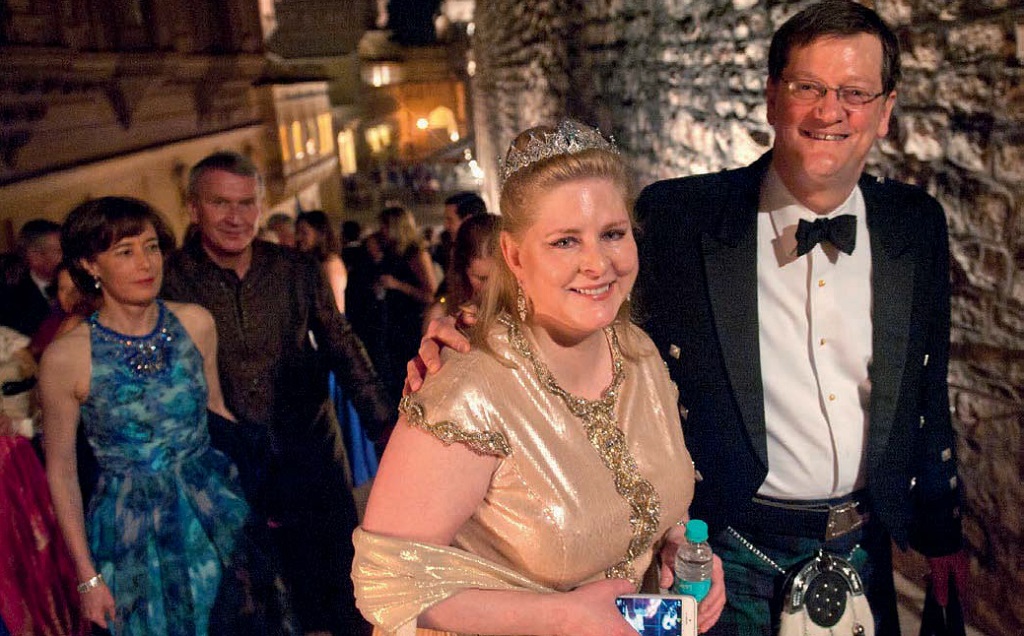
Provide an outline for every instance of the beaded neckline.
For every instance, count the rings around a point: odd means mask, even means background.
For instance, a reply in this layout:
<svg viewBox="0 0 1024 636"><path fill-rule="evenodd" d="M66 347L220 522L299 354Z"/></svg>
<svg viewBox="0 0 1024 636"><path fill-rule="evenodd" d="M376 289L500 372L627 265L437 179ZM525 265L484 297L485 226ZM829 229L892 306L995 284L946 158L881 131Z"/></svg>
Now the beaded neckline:
<svg viewBox="0 0 1024 636"><path fill-rule="evenodd" d="M624 434L617 424L616 408L620 388L625 376L620 347L615 329L611 326L605 328L613 363L613 379L599 399L591 400L572 395L559 386L552 373L530 346L519 323L508 316L503 316L500 321L507 326L510 343L514 350L531 362L537 378L544 388L564 401L572 414L582 421L587 437L607 469L612 473L616 490L630 507L630 520L633 536L623 559L605 570L605 578L626 578L639 585L642 574L635 571L633 561L651 547L659 526L661 513L659 496L653 485L641 475L635 459L630 451Z"/></svg>
<svg viewBox="0 0 1024 636"><path fill-rule="evenodd" d="M156 375L167 369L171 354L171 343L173 339L166 326L166 305L158 300L158 317L153 330L148 334L140 336L133 336L122 334L101 324L98 319L98 312L94 312L88 320L94 334L101 341L120 346L120 349L115 349L132 374L137 377L148 377Z"/></svg>
<svg viewBox="0 0 1024 636"><path fill-rule="evenodd" d="M603 391L600 398L593 400L576 396L563 389L557 382L549 369L531 347L523 332L522 325L505 314L499 320L508 327L510 343L517 352L532 363L535 373L545 388L565 401L575 416L583 417L587 411L601 410L613 415L618 395L618 391L624 378L624 373L621 354L616 333L613 327L605 327L604 332L611 351L613 367L613 376L611 382Z"/></svg>

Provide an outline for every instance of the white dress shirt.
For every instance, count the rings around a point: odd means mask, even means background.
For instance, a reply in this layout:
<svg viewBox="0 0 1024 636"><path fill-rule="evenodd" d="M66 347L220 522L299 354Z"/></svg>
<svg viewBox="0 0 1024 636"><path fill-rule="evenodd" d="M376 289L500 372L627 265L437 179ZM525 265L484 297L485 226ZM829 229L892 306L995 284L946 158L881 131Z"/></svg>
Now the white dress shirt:
<svg viewBox="0 0 1024 636"><path fill-rule="evenodd" d="M768 474L758 493L771 497L800 500L830 498L844 495L864 486L864 454L869 415L870 385L868 370L872 352L871 293L871 255L864 200L859 186L828 218L851 213L857 218L856 246L851 256L840 252L831 244L822 242L801 258L796 256L795 232L799 220L820 218L791 196L774 169L769 170L762 187L758 218L758 294L759 342L767 434Z"/></svg>
<svg viewBox="0 0 1024 636"><path fill-rule="evenodd" d="M51 287L52 281L47 281L36 275L34 272L30 271L29 274L31 279L39 290L44 299L48 301L52 300L50 296L49 289Z"/></svg>

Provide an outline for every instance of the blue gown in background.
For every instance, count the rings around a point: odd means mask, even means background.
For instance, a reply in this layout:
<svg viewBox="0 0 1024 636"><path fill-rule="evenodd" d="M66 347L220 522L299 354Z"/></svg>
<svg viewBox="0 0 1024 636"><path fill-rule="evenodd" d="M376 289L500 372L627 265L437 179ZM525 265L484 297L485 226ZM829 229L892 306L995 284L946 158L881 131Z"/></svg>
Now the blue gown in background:
<svg viewBox="0 0 1024 636"><path fill-rule="evenodd" d="M244 543L243 530L249 510L243 497L234 465L225 455L211 447L207 424L207 391L202 357L175 315L159 302L159 317L153 332L143 337L124 336L100 325L95 314L91 318L92 374L88 400L81 406L81 419L101 472L85 523L92 556L113 594L118 609L114 634L183 635L218 633L218 622L210 623L216 606L241 605L239 593L225 591L237 582L238 548Z"/></svg>
<svg viewBox="0 0 1024 636"><path fill-rule="evenodd" d="M370 440L361 424L360 419L351 401L347 399L333 372L329 376L329 388L336 415L342 432L352 476L352 486L357 488L375 476L378 468L378 462L374 444Z"/></svg>

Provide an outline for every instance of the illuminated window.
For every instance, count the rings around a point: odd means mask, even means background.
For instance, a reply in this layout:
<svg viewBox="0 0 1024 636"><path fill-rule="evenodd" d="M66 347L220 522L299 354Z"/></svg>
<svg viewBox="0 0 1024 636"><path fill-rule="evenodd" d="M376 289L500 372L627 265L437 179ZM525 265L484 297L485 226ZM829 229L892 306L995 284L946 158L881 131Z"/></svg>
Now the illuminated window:
<svg viewBox="0 0 1024 636"><path fill-rule="evenodd" d="M346 130L339 133L337 138L340 169L343 175L349 175L357 172L357 167L355 141L354 131L350 130Z"/></svg>
<svg viewBox="0 0 1024 636"><path fill-rule="evenodd" d="M287 162L291 160L291 150L289 142L288 126L280 123L278 132L283 162Z"/></svg>
<svg viewBox="0 0 1024 636"><path fill-rule="evenodd" d="M363 67L362 74L363 81L376 87L379 87L398 82L401 78L400 68L391 64L381 63Z"/></svg>
<svg viewBox="0 0 1024 636"><path fill-rule="evenodd" d="M374 127L375 128L370 128L365 131L365 136L368 144L371 148L371 151L375 154L379 153L382 148L382 145L378 128Z"/></svg>
<svg viewBox="0 0 1024 636"><path fill-rule="evenodd" d="M317 127L317 120L311 117L306 120L305 146L307 155L314 156L319 153L318 145L319 137Z"/></svg>
<svg viewBox="0 0 1024 636"><path fill-rule="evenodd" d="M374 154L378 153L390 146L392 141L391 136L391 130L389 126L385 124L381 124L367 129L364 134L367 142Z"/></svg>
<svg viewBox="0 0 1024 636"><path fill-rule="evenodd" d="M303 141L303 136L302 125L297 121L292 121L291 128L292 146L294 150L294 157L297 159L303 159L305 156L305 149Z"/></svg>
<svg viewBox="0 0 1024 636"><path fill-rule="evenodd" d="M322 113L317 118L317 125L319 132L319 140L321 154L329 154L333 149L333 131L332 118L330 113Z"/></svg>

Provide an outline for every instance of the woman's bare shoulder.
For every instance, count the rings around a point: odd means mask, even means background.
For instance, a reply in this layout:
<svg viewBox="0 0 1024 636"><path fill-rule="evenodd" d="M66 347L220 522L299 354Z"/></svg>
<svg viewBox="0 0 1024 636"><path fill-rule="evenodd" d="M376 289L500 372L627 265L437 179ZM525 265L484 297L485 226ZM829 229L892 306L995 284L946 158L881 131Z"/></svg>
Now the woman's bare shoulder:
<svg viewBox="0 0 1024 636"><path fill-rule="evenodd" d="M200 354L205 358L210 355L216 341L216 327L214 318L208 310L198 304L171 302L167 301L165 306L176 316L195 346L199 349Z"/></svg>
<svg viewBox="0 0 1024 636"><path fill-rule="evenodd" d="M191 303L185 303L169 301L165 301L167 308L174 314L187 330L194 336L215 328L214 318L210 312L200 305Z"/></svg>
<svg viewBox="0 0 1024 636"><path fill-rule="evenodd" d="M42 374L55 371L66 373L88 365L90 350L90 328L88 322L80 321L77 325L56 337L53 342L48 345L41 358L40 367Z"/></svg>

